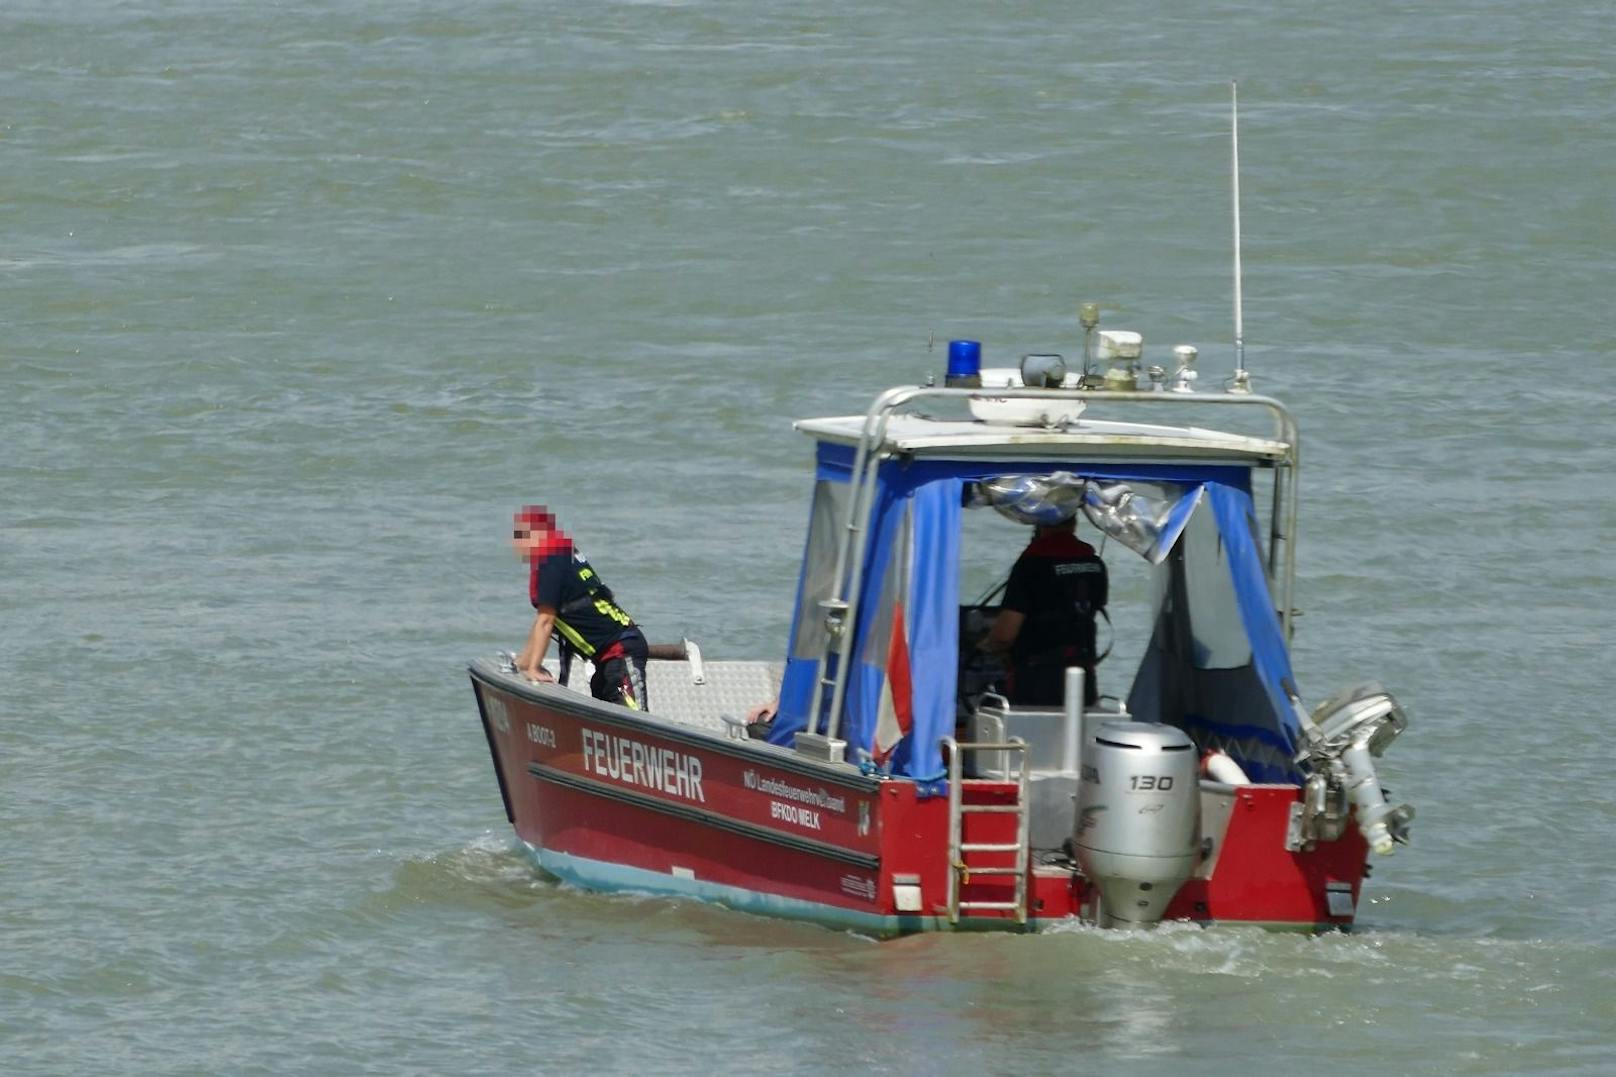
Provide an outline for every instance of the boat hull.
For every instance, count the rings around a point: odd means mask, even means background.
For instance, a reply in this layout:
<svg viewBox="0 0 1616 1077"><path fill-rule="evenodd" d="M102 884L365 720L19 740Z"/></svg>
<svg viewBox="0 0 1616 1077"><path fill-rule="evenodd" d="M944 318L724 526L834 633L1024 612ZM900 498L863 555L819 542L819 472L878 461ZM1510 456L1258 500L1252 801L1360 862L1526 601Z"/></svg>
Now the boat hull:
<svg viewBox="0 0 1616 1077"><path fill-rule="evenodd" d="M917 784L816 761L787 750L644 716L549 685L532 685L473 666L472 681L508 818L532 858L544 871L582 888L679 896L881 937L933 930L1036 930L1093 916L1095 892L1072 864L1051 858L1028 869L1024 916L1005 910L971 910L951 919L948 798L918 795ZM1298 788L1277 786L1243 786L1222 795L1207 825L1215 830L1209 854L1167 909L1167 918L1308 930L1350 927L1365 871L1366 847L1356 831L1307 851L1286 849L1286 833ZM1005 875L960 874L964 901L1002 902L1014 896L1014 880ZM1013 814L967 814L966 842L1004 842L1014 839ZM971 783L978 802L1014 802L1013 783ZM1012 862L989 853L972 862L973 871Z"/></svg>

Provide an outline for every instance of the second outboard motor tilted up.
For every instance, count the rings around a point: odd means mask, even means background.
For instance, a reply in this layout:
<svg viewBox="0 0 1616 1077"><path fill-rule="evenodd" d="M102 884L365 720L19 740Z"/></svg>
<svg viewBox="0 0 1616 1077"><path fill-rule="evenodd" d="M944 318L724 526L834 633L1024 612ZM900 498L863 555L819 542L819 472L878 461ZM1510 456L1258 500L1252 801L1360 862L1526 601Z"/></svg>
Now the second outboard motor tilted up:
<svg viewBox="0 0 1616 1077"><path fill-rule="evenodd" d="M1073 845L1083 870L1102 895L1099 922L1104 927L1148 926L1159 922L1173 896L1194 870L1199 819L1198 754L1191 739L1177 727L1137 722L1105 722L1085 743Z"/></svg>

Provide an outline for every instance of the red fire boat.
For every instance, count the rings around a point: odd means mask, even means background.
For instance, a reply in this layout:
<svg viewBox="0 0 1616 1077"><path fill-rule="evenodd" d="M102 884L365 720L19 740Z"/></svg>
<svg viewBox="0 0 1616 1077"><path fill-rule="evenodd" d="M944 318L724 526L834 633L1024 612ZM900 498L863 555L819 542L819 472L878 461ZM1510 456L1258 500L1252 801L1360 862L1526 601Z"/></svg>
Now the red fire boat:
<svg viewBox="0 0 1616 1077"><path fill-rule="evenodd" d="M647 713L598 702L575 687L526 681L507 656L473 662L470 673L508 820L543 871L586 889L677 895L884 937L927 930L1032 930L1074 920L1131 928L1171 919L1314 930L1351 926L1371 853L1384 856L1406 838L1413 809L1387 803L1373 764L1408 721L1386 690L1368 683L1309 710L1290 670L1299 440L1292 414L1239 379L1231 392L1195 392L1194 348L1175 348L1176 371L1150 370L1150 388L1138 388L1142 343L1136 333L1098 332L1085 321L1084 370L1067 373L1060 356L1028 355L1018 369L973 369L971 347L951 347L948 384L885 391L863 415L797 422L816 445L805 550L784 662L707 661L693 643L650 663ZM1083 668L1066 669L1063 703L1031 707L1009 701L1001 661L977 645L998 611L992 600L961 601L962 555L975 519L999 515L1027 524L1079 518L1100 532L1106 558L1143 557L1150 583L1150 635L1125 696L1085 701ZM765 737L751 735L741 715L771 698L779 704ZM1218 416L1235 430L1191 424Z"/></svg>

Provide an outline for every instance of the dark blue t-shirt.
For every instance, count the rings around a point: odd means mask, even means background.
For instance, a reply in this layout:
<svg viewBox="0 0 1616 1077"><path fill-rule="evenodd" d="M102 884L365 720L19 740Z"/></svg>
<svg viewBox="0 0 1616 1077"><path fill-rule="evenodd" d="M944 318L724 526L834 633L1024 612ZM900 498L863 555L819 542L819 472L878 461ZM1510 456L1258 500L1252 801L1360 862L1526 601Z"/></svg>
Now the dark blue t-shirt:
<svg viewBox="0 0 1616 1077"><path fill-rule="evenodd" d="M1013 566L1002 607L1024 613L1026 620L1012 647L1011 656L1016 666L1041 658L1051 661L1090 664L1095 660L1095 617L1108 603L1108 578L1105 564L1091 547L1067 532L1036 538Z"/></svg>
<svg viewBox="0 0 1616 1077"><path fill-rule="evenodd" d="M610 589L603 584L584 556L575 550L558 550L535 561L530 580L530 597L534 607L549 606L556 610L558 632L573 648L586 657L594 655L631 631L637 633L637 627L627 612L617 605Z"/></svg>

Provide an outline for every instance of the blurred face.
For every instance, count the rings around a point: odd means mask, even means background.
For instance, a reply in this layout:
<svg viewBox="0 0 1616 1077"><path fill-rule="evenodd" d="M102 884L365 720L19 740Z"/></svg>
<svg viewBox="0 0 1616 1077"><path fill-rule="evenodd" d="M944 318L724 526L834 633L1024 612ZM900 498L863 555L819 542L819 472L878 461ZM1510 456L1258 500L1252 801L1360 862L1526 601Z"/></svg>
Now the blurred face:
<svg viewBox="0 0 1616 1077"><path fill-rule="evenodd" d="M514 523L512 545L518 557L525 560L531 559L534 555L538 545L542 540L542 533L531 527L527 521L516 519Z"/></svg>
<svg viewBox="0 0 1616 1077"><path fill-rule="evenodd" d="M527 506L513 518L512 544L518 557L524 560L532 561L566 544L566 536L555 524L554 517L540 506Z"/></svg>
<svg viewBox="0 0 1616 1077"><path fill-rule="evenodd" d="M532 560L546 543L553 530L553 518L539 506L527 506L513 517L512 545L518 557L525 560Z"/></svg>

